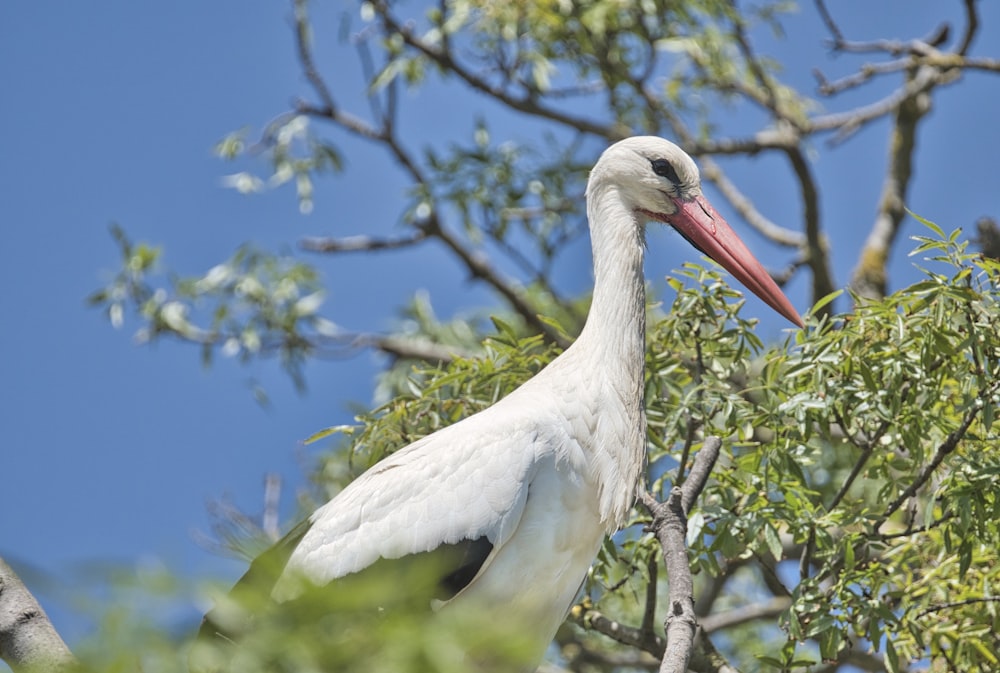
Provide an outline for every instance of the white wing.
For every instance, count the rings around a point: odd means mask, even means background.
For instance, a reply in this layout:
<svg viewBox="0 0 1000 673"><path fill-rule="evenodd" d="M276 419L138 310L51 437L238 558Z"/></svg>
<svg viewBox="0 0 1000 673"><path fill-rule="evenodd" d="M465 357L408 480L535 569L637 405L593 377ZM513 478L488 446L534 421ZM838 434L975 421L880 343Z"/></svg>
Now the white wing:
<svg viewBox="0 0 1000 673"><path fill-rule="evenodd" d="M508 405L501 403L422 439L402 449L371 468L310 517L310 527L291 554L286 572L274 590L275 598L284 599L295 592L287 581L289 574L301 573L319 585L361 570L382 558L393 559L467 540L488 539L494 548L479 572L483 572L519 524L540 457L551 453L553 442L544 440L537 429L552 426L525 418L523 414L507 414Z"/></svg>

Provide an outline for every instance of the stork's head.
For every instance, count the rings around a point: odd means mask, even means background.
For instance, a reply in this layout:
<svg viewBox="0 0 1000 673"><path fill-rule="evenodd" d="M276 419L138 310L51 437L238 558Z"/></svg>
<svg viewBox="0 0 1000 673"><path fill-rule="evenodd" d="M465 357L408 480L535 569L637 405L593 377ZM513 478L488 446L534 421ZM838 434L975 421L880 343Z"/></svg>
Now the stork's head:
<svg viewBox="0 0 1000 673"><path fill-rule="evenodd" d="M656 136L637 136L620 141L606 150L592 171L588 187L588 195L593 196L604 188L614 189L625 206L642 219L659 221L670 225L696 248L716 261L755 294L787 319L801 327L802 320L780 288L721 216L703 196L698 168L692 158L675 144Z"/></svg>

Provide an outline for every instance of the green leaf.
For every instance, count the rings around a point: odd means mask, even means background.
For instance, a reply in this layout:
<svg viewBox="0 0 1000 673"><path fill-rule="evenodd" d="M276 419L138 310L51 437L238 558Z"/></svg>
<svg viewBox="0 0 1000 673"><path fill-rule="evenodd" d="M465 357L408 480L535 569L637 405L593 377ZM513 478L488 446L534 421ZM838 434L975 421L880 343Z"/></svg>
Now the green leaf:
<svg viewBox="0 0 1000 673"><path fill-rule="evenodd" d="M926 219L907 208L906 212L912 216L912 217L935 233L940 239L945 237L944 231L936 224Z"/></svg>
<svg viewBox="0 0 1000 673"><path fill-rule="evenodd" d="M777 530L772 525L768 524L764 526L764 538L771 554L775 560L780 562L783 558L783 547Z"/></svg>
<svg viewBox="0 0 1000 673"><path fill-rule="evenodd" d="M349 436L354 434L358 430L358 426L348 425L339 425L335 426L330 426L314 433L301 441L305 445L309 445L321 440L334 434L344 434Z"/></svg>
<svg viewBox="0 0 1000 673"><path fill-rule="evenodd" d="M844 290L840 289L830 293L818 300L812 307L808 313L812 316L820 312L823 308L844 294Z"/></svg>
<svg viewBox="0 0 1000 673"><path fill-rule="evenodd" d="M890 637L886 637L885 642L885 654L884 659L888 673L899 673L899 660L894 643Z"/></svg>

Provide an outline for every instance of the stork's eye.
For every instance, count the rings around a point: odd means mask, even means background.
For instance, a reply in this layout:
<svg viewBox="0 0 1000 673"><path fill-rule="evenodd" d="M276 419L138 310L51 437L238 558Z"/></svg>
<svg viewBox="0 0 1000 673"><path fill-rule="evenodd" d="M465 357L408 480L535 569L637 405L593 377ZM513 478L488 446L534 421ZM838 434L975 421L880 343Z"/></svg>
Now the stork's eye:
<svg viewBox="0 0 1000 673"><path fill-rule="evenodd" d="M664 177L671 181L674 185L679 185L680 181L675 169L668 160L660 158L660 159L651 160L651 163L654 173L659 176Z"/></svg>

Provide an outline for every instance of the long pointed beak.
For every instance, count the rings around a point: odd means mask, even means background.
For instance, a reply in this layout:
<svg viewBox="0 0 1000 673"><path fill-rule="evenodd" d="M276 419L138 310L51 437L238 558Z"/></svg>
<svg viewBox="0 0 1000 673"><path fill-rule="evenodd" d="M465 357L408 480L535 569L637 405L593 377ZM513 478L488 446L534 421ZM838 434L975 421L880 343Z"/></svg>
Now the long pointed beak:
<svg viewBox="0 0 1000 673"><path fill-rule="evenodd" d="M723 218L704 197L700 195L689 199L676 198L672 199L677 208L676 213L658 218L671 225L696 247L721 265L750 290L775 310L800 328L804 326L801 318L787 298L771 277Z"/></svg>

